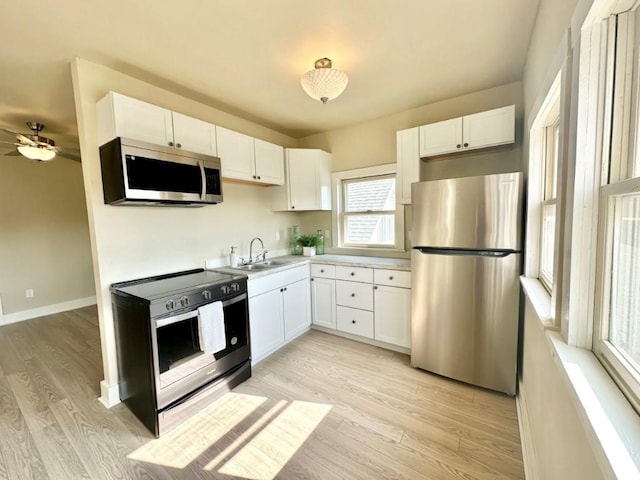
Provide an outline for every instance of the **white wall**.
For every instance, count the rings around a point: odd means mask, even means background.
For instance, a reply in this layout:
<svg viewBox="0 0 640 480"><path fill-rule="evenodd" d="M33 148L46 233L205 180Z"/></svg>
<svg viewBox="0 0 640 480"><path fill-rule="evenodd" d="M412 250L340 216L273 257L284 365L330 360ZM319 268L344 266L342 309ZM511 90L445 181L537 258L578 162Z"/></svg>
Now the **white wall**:
<svg viewBox="0 0 640 480"><path fill-rule="evenodd" d="M22 156L1 156L0 161L0 293L5 320L29 317L29 312L34 312L48 306L92 297L95 293L93 278L88 225L80 163L59 157L50 162L37 163ZM33 298L25 298L25 289L34 289Z"/></svg>
<svg viewBox="0 0 640 480"><path fill-rule="evenodd" d="M97 135L96 102L110 90L114 91L288 147L297 145L294 139L107 68L81 59L77 59L71 64L82 157L84 183L91 238L91 244L101 336L105 380L102 384L102 401L109 405L117 401L117 364L109 286L115 282L205 266L205 260L218 258L222 262L226 261L230 245L238 246L240 256L248 253L249 241L256 236L263 238L266 249L273 251L286 248L289 227L299 222L297 213L274 213L269 208L268 189L257 186L223 183L224 200L221 204L195 208L118 207L104 204L101 180ZM280 232L281 240L275 241L276 231Z"/></svg>
<svg viewBox="0 0 640 480"><path fill-rule="evenodd" d="M522 365L518 399L522 429L521 434L529 478L543 480L579 479L583 480L612 478L612 470L602 462L603 453L578 411L578 402L541 320L527 298L525 303L522 352ZM579 31L568 32L569 27L582 24L582 20L593 0L541 0L537 21L532 37L523 78L525 107L525 135L524 164L528 166L528 132L526 126L530 125L565 58L567 42L579 38Z"/></svg>

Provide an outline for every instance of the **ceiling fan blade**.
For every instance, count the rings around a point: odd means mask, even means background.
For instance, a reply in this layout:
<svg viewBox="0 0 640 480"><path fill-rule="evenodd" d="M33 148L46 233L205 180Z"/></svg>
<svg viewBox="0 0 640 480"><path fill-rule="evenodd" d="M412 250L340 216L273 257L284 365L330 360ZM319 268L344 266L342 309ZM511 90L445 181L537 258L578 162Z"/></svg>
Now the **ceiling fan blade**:
<svg viewBox="0 0 640 480"><path fill-rule="evenodd" d="M13 150L4 154L4 156L21 156L21 155L17 150Z"/></svg>
<svg viewBox="0 0 640 480"><path fill-rule="evenodd" d="M18 135L18 132L16 132L12 130L4 128L0 128L0 130L14 135Z"/></svg>
<svg viewBox="0 0 640 480"><path fill-rule="evenodd" d="M0 143L5 144L9 144L14 146L18 145L15 142L5 141L0 140Z"/></svg>
<svg viewBox="0 0 640 480"><path fill-rule="evenodd" d="M77 155L69 152L65 150L63 151L59 151L57 154L58 156L69 159L74 161L81 162L81 158L80 155Z"/></svg>
<svg viewBox="0 0 640 480"><path fill-rule="evenodd" d="M16 134L17 138L21 143L31 146L37 146L38 144L29 138L24 135L20 134Z"/></svg>

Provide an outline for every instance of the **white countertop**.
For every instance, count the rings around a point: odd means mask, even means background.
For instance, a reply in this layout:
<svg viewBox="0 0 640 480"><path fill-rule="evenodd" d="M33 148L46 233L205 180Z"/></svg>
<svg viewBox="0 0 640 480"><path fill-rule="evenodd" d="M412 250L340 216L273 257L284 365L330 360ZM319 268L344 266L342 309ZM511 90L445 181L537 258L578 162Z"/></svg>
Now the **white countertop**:
<svg viewBox="0 0 640 480"><path fill-rule="evenodd" d="M287 255L273 258L270 260L276 260L290 262L284 265L262 270L246 270L234 268L227 266L218 267L211 270L225 273L240 274L245 274L251 279L258 278L309 263L326 264L339 264L339 265L389 269L410 271L411 267L410 259L406 259L379 257L340 255L330 254L332 255L317 255L310 257L291 255Z"/></svg>

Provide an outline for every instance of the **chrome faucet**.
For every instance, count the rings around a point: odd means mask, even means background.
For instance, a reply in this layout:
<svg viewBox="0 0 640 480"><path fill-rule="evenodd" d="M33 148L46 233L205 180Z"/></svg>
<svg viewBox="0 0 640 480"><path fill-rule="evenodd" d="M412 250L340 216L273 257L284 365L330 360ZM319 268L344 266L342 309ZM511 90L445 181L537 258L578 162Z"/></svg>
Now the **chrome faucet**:
<svg viewBox="0 0 640 480"><path fill-rule="evenodd" d="M263 262L266 258L266 254L267 252L268 251L264 250L264 246L263 241L258 237L256 237L251 240L250 245L250 253L248 261L248 263L253 263L254 259L252 253L253 243L256 239L257 240L259 241L263 250L262 256L263 258ZM255 261L259 261L258 260L261 254L257 254L256 257Z"/></svg>

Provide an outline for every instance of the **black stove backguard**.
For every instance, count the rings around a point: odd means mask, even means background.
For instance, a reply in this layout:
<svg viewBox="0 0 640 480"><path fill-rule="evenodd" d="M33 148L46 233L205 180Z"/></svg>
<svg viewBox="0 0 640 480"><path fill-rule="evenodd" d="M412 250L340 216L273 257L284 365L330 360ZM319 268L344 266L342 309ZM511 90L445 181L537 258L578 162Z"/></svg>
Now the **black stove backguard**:
<svg viewBox="0 0 640 480"><path fill-rule="evenodd" d="M111 287L118 361L120 398L153 434L157 437L204 407L215 399L251 376L248 307L246 277L213 273L201 269L116 284ZM214 354L205 354L200 347L197 307L216 301L222 301L225 321L225 348Z"/></svg>

